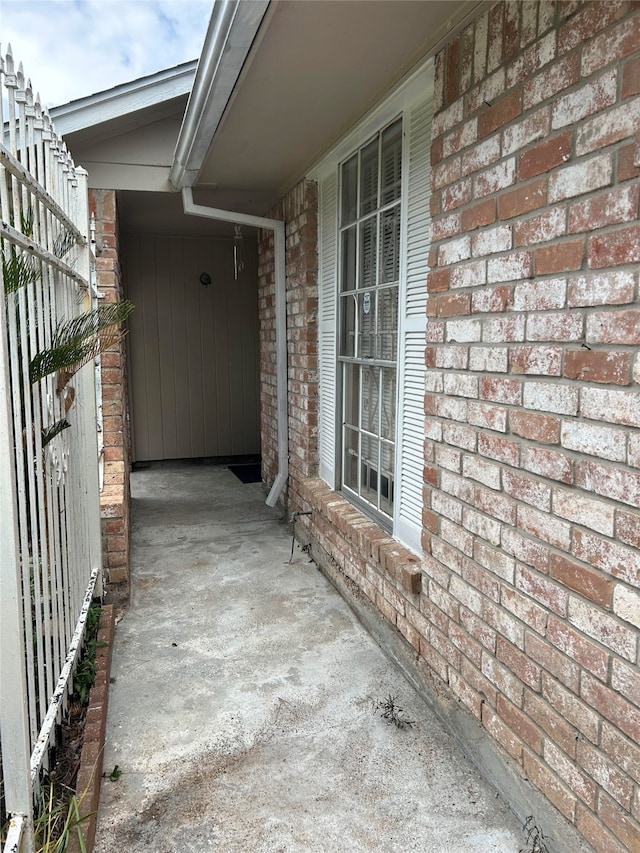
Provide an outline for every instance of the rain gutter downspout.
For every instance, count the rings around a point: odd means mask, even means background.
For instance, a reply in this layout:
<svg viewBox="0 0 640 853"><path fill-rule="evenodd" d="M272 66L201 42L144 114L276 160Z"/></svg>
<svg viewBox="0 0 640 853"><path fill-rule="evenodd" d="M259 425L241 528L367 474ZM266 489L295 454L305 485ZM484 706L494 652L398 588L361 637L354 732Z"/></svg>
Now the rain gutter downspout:
<svg viewBox="0 0 640 853"><path fill-rule="evenodd" d="M276 338L277 417L278 447L278 473L266 500L267 506L275 506L288 478L288 432L287 387L288 378L287 365L286 316L285 225L283 221L236 212L195 204L191 187L185 186L182 191L184 213L215 220L267 229L274 232L275 294Z"/></svg>

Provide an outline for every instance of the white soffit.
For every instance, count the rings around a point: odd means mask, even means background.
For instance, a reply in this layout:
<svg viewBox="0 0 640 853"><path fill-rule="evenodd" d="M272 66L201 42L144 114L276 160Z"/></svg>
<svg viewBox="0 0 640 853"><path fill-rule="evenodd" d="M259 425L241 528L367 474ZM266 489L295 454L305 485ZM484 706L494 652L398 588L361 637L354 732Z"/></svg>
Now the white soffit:
<svg viewBox="0 0 640 853"><path fill-rule="evenodd" d="M431 56L456 32L473 19L486 4L477 0L303 0L273 0L210 145L195 187L216 186L215 193L251 198L245 212L264 213L338 140L421 63Z"/></svg>

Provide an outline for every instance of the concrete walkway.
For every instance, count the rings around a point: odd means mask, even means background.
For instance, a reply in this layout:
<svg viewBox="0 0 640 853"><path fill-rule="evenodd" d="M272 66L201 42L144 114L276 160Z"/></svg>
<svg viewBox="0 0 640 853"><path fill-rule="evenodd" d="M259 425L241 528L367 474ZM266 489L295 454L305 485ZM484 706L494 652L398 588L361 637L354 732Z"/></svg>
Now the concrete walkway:
<svg viewBox="0 0 640 853"><path fill-rule="evenodd" d="M517 821L471 766L399 671L388 661L329 582L298 548L290 566L290 535L278 512L265 506L262 484L243 485L226 467L184 466L140 471L132 476L131 606L116 628L104 769L108 775L117 764L121 774L117 781L103 780L96 846L97 853L219 851L223 853L295 853L299 851L461 853L516 853L525 841ZM392 695L414 725L400 729L383 719L375 704Z"/></svg>

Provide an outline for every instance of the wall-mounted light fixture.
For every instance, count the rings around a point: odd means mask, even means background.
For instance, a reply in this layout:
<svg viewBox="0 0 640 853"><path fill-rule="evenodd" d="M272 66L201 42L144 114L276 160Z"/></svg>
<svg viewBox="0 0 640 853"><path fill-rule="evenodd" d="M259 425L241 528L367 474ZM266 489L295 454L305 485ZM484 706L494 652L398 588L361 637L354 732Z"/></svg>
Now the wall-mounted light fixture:
<svg viewBox="0 0 640 853"><path fill-rule="evenodd" d="M204 287L211 285L212 281L211 276L206 272L202 272L199 277L200 282Z"/></svg>

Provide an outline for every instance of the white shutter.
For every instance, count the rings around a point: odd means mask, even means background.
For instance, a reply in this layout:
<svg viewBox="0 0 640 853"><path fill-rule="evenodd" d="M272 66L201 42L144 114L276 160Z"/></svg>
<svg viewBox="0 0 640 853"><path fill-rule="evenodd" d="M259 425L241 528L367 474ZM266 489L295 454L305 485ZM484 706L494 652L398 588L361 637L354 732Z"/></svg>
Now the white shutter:
<svg viewBox="0 0 640 853"><path fill-rule="evenodd" d="M421 552L424 421L425 339L428 259L430 244L430 156L432 103L431 99L410 111L407 131L408 143L408 177L406 185L406 277L401 295L399 357L399 414L396 462L396 479L398 486L394 532L398 539L416 552Z"/></svg>
<svg viewBox="0 0 640 853"><path fill-rule="evenodd" d="M319 475L331 488L335 488L336 446L336 345L337 323L337 290L336 286L337 264L337 171L321 181L319 188L319 209L320 213L319 234L319 340L318 365L319 397L318 438L319 446Z"/></svg>

